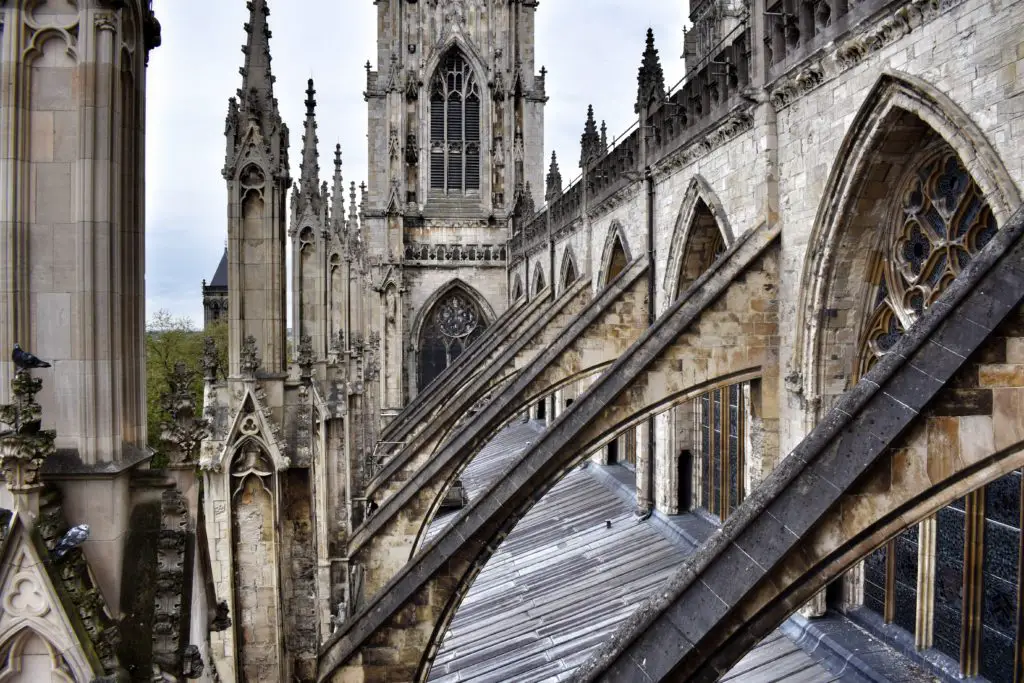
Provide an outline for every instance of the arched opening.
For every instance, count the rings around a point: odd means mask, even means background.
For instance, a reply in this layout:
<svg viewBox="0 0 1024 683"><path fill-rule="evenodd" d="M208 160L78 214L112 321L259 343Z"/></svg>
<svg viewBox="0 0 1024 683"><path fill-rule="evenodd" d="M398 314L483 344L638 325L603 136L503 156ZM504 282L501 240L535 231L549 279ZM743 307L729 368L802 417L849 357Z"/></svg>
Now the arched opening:
<svg viewBox="0 0 1024 683"><path fill-rule="evenodd" d="M522 298L524 292L523 289L523 284L521 276L517 273L514 278L512 288L511 301L515 302Z"/></svg>
<svg viewBox="0 0 1024 683"><path fill-rule="evenodd" d="M714 261L725 249L725 241L716 219L703 198L699 198L695 206L694 214L680 261L676 287L677 297L686 291L690 284L709 268Z"/></svg>
<svg viewBox="0 0 1024 683"><path fill-rule="evenodd" d="M622 241L621 236L617 234L614 239L607 271L606 282L610 282L616 278L625 268L629 261L627 253Z"/></svg>
<svg viewBox="0 0 1024 683"><path fill-rule="evenodd" d="M535 268L535 275L534 280L533 295L535 296L546 287L546 282L543 270L538 264Z"/></svg>
<svg viewBox="0 0 1024 683"><path fill-rule="evenodd" d="M432 308L427 312L421 327L419 342L419 369L418 386L421 391L459 357L469 344L481 336L487 324L486 319L476 302L465 292L458 287L453 287L436 301Z"/></svg>
<svg viewBox="0 0 1024 683"><path fill-rule="evenodd" d="M480 190L480 169L481 101L480 88L472 67L461 51L453 47L441 61L431 83L430 108L430 186L432 190L456 195Z"/></svg>
<svg viewBox="0 0 1024 683"><path fill-rule="evenodd" d="M561 285L563 291L576 281L578 277L574 258L571 249L567 247L563 255L563 259Z"/></svg>
<svg viewBox="0 0 1024 683"><path fill-rule="evenodd" d="M951 103L937 100L924 85L886 76L854 122L823 199L804 281L807 342L804 348L804 395L820 399L819 410L808 415L809 426L884 355L997 232L997 207L1005 212L1008 197L1001 194L1000 169L989 167L996 155L978 152L985 139ZM956 501L890 539L826 591L826 605L842 607L884 640L911 640L927 659L966 677L981 676L992 681L1014 681L1015 655L1024 645L1018 619L1022 609L1017 595L1021 562L1021 479L1019 470ZM959 418L925 419L930 450L944 427L991 412L967 401L957 409ZM967 150L970 170L957 150Z"/></svg>
<svg viewBox="0 0 1024 683"><path fill-rule="evenodd" d="M46 681L56 683L70 683L75 679L70 675L71 669L59 648L54 647L50 641L31 628L25 627L0 647L0 662L4 666L0 671L0 683L33 683L39 681Z"/></svg>
<svg viewBox="0 0 1024 683"><path fill-rule="evenodd" d="M981 676L995 682L1014 681L1014 657L1024 642L1017 626L1019 572L1021 560L1021 475L1018 470L954 502L920 524L909 527L868 556L863 563L863 605L880 623L894 626L912 636L919 650L931 650L952 661L962 676ZM927 129L919 135L917 148L908 150L900 173L889 183L890 192L879 201L875 213L883 219L865 268L858 321L858 339L849 374L852 381L866 373L938 297L998 229L990 205L954 150L935 133ZM906 113L903 125L914 125L916 117ZM843 596L833 588L833 601Z"/></svg>

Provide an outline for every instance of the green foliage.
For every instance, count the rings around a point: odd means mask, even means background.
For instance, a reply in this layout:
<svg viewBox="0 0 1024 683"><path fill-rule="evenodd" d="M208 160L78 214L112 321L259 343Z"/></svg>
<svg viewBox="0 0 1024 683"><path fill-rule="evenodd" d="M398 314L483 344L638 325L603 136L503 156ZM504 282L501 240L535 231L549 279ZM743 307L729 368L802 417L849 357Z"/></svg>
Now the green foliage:
<svg viewBox="0 0 1024 683"><path fill-rule="evenodd" d="M155 313L147 326L146 341L148 443L156 452L153 465L158 468L167 461L162 453L161 424L169 418L162 408L160 398L169 389L168 378L177 362L183 362L196 376L192 387L197 413L201 415L203 404L203 375L202 358L204 337L213 336L217 348L221 375L227 370L227 322L212 324L205 332L195 329L191 320L183 317L175 318L168 311L162 310Z"/></svg>

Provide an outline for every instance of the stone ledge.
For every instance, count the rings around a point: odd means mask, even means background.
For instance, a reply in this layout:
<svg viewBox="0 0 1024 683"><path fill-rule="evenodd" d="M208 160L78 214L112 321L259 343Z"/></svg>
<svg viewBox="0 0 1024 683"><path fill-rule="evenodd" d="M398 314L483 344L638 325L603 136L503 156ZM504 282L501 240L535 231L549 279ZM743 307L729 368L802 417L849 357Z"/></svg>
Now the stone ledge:
<svg viewBox="0 0 1024 683"><path fill-rule="evenodd" d="M124 450L125 458L119 461L88 464L82 462L77 449L58 449L54 455L48 458L41 469L42 475L49 481L57 481L85 477L115 477L146 462L152 458L155 453L147 447L145 450L127 446Z"/></svg>

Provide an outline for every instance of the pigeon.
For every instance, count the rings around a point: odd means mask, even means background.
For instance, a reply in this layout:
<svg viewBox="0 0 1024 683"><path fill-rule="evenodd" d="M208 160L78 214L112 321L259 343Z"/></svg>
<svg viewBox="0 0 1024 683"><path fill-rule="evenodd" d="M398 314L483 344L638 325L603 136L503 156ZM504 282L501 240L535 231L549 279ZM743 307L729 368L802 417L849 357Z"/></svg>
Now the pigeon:
<svg viewBox="0 0 1024 683"><path fill-rule="evenodd" d="M88 524L80 524L72 528L62 537L53 550L54 559L62 559L66 554L86 541L89 536L90 529Z"/></svg>
<svg viewBox="0 0 1024 683"><path fill-rule="evenodd" d="M26 351L22 350L19 344L15 343L13 349L11 358L17 368L24 370L38 368L47 368L52 367L50 363L41 360L31 353Z"/></svg>

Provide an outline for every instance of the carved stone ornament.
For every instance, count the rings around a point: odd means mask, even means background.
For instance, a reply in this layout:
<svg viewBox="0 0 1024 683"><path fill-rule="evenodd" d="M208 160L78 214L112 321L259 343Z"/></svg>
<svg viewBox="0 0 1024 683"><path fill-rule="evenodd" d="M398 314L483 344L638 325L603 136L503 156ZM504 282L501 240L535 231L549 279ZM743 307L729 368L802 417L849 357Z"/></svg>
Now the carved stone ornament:
<svg viewBox="0 0 1024 683"><path fill-rule="evenodd" d="M197 679L201 677L205 668L199 649L196 645L190 644L185 647L183 654L183 658L182 675L187 679Z"/></svg>
<svg viewBox="0 0 1024 683"><path fill-rule="evenodd" d="M210 621L209 628L211 632L219 632L227 630L232 625L232 621L230 617L228 603L223 600L218 602L215 608L213 616Z"/></svg>
<svg viewBox="0 0 1024 683"><path fill-rule="evenodd" d="M258 351L256 339L253 335L248 335L242 343L240 354L240 369L243 377L250 379L255 379L256 373L260 366L261 362Z"/></svg>
<svg viewBox="0 0 1024 683"><path fill-rule="evenodd" d="M7 488L12 492L38 491L42 486L38 472L44 461L55 452L55 430L41 430L42 414L41 407L36 400L36 394L41 390L42 380L34 378L25 370L19 370L11 383L11 392L14 398L13 404L0 405L0 466L3 470Z"/></svg>
<svg viewBox="0 0 1024 683"><path fill-rule="evenodd" d="M171 464L176 466L193 463L197 460L202 441L210 436L209 420L198 417L192 387L196 373L188 368L184 362L177 362L167 379L168 389L160 398L160 406L170 419L161 422L161 440Z"/></svg>
<svg viewBox="0 0 1024 683"><path fill-rule="evenodd" d="M310 335L305 334L301 336L297 351L296 362L300 369L301 376L308 379L312 373L312 367L316 359L313 348L312 339Z"/></svg>
<svg viewBox="0 0 1024 683"><path fill-rule="evenodd" d="M204 372L204 379L209 382L215 381L219 371L219 359L215 341L212 337L206 336L203 341L203 350L201 358L201 362Z"/></svg>

